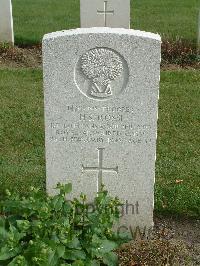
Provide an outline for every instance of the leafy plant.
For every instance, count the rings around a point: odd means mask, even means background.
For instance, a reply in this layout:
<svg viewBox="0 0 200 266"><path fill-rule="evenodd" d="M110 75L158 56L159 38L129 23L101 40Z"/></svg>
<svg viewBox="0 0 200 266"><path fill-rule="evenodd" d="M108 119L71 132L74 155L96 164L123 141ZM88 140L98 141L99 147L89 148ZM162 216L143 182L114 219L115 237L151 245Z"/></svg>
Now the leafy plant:
<svg viewBox="0 0 200 266"><path fill-rule="evenodd" d="M107 191L100 192L95 199L91 210L91 205L89 206L85 195L81 194L80 199L68 200L66 198L67 194L71 192L72 188L71 184L64 185L58 184L57 187L60 193L52 197L45 195L38 189L33 188L29 197L25 198L16 194L12 195L8 190L6 199L0 203L0 265L7 265L12 266L16 265L25 266L31 265L52 266L56 265L69 266L80 266L117 265L117 256L113 251L118 245L120 238L112 231L113 223L119 219L119 208L120 204L118 199L110 197Z"/></svg>

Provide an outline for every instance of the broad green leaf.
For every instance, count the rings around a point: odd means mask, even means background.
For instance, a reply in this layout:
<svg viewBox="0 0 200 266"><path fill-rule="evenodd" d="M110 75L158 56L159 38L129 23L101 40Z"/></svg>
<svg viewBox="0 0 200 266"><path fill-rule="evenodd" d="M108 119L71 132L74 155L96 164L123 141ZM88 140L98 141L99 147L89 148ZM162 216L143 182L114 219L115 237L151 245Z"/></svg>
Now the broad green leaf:
<svg viewBox="0 0 200 266"><path fill-rule="evenodd" d="M52 202L53 202L53 206L55 210L56 211L57 211L61 210L63 203L63 198L58 195L59 196L55 196Z"/></svg>
<svg viewBox="0 0 200 266"><path fill-rule="evenodd" d="M0 253L0 260L3 261L14 257L20 253L21 252L21 248L19 247L12 248L12 249L7 246L5 246L1 248Z"/></svg>
<svg viewBox="0 0 200 266"><path fill-rule="evenodd" d="M57 253L59 257L59 258L63 257L63 256L65 252L65 246L63 245L59 245L57 248Z"/></svg>
<svg viewBox="0 0 200 266"><path fill-rule="evenodd" d="M5 228L1 227L0 228L0 242L2 239L6 239L9 235L9 231L8 233Z"/></svg>
<svg viewBox="0 0 200 266"><path fill-rule="evenodd" d="M103 263L104 263L108 266L117 266L118 264L118 257L114 252L110 252L108 253L103 255Z"/></svg>
<svg viewBox="0 0 200 266"><path fill-rule="evenodd" d="M72 184L70 183L65 185L64 184L64 188L63 191L67 194L71 192L72 190Z"/></svg>
<svg viewBox="0 0 200 266"><path fill-rule="evenodd" d="M71 249L81 249L81 245L79 240L76 236L71 242L67 244L67 247Z"/></svg>
<svg viewBox="0 0 200 266"><path fill-rule="evenodd" d="M95 260L88 260L90 261L86 260L86 265L89 266L100 266L101 265L99 261Z"/></svg>
<svg viewBox="0 0 200 266"><path fill-rule="evenodd" d="M75 260L82 259L84 260L86 257L86 255L84 251L80 250L75 250L75 249L73 250L66 250L64 255L63 258L69 260L73 260L71 261Z"/></svg>
<svg viewBox="0 0 200 266"><path fill-rule="evenodd" d="M117 244L115 242L108 240L101 240L101 243L98 249L99 252L102 253L107 253L115 249L116 247L117 249Z"/></svg>
<svg viewBox="0 0 200 266"><path fill-rule="evenodd" d="M56 255L56 251L51 251L53 252L50 252L48 259L48 266L57 266L58 265L58 261L59 259L57 253Z"/></svg>
<svg viewBox="0 0 200 266"><path fill-rule="evenodd" d="M85 263L79 260L77 261L76 261L71 265L74 266L87 266L84 264Z"/></svg>

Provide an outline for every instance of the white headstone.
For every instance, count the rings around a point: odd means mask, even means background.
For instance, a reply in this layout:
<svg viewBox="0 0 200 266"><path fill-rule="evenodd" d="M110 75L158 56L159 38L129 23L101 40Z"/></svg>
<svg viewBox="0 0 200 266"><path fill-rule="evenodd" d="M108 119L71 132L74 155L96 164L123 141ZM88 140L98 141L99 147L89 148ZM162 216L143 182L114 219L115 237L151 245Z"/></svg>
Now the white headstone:
<svg viewBox="0 0 200 266"><path fill-rule="evenodd" d="M120 198L124 204L120 224L122 229L129 227L133 228L137 226L150 228L153 224L154 184L158 103L161 50L161 41L159 35L132 30L104 28L92 28L88 29L79 29L53 33L45 35L43 41L43 53L45 100L46 155L47 191L51 194L55 193L55 189L57 182L73 184L73 196L77 197L82 192L88 195L89 202L93 199L103 183L111 194Z"/></svg>
<svg viewBox="0 0 200 266"><path fill-rule="evenodd" d="M81 0L80 2L81 26L82 28L97 27L102 27L123 28L130 28L130 0L106 0L108 1L100 0Z"/></svg>
<svg viewBox="0 0 200 266"><path fill-rule="evenodd" d="M199 57L200 53L200 11L199 9L198 20L198 28L197 32L198 30L197 43L197 52Z"/></svg>
<svg viewBox="0 0 200 266"><path fill-rule="evenodd" d="M14 44L13 23L12 10L12 5L11 0L0 0L0 42L4 42Z"/></svg>

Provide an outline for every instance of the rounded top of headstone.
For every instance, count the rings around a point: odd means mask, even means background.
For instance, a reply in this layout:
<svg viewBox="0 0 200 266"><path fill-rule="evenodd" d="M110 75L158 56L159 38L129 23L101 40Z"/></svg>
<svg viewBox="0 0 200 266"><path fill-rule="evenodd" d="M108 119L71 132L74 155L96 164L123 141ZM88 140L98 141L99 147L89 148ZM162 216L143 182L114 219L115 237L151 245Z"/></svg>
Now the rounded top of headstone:
<svg viewBox="0 0 200 266"><path fill-rule="evenodd" d="M76 29L66 30L54 32L44 35L43 40L43 41L57 38L61 37L74 35L89 34L110 34L127 35L144 38L146 38L161 42L161 36L158 34L153 33L149 32L142 31L129 29L119 28L99 27L95 27L93 28L78 28Z"/></svg>

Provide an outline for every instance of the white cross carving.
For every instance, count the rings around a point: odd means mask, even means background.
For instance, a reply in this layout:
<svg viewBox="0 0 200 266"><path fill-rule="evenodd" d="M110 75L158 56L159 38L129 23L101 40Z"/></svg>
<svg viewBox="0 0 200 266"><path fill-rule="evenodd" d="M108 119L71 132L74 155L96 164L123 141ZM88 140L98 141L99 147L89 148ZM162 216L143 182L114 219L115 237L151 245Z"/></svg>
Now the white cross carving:
<svg viewBox="0 0 200 266"><path fill-rule="evenodd" d="M118 166L114 168L109 168L103 167L103 152L104 148L97 148L98 152L98 166L96 167L84 167L82 164L82 170L85 171L97 171L98 173L97 192L100 192L102 189L102 179L103 171L108 172L114 172L118 174Z"/></svg>
<svg viewBox="0 0 200 266"><path fill-rule="evenodd" d="M109 10L111 11L107 10L107 7L108 1L104 1L104 10L103 11L97 10L97 14L104 15L104 26L107 27L107 15L114 15L114 10Z"/></svg>

